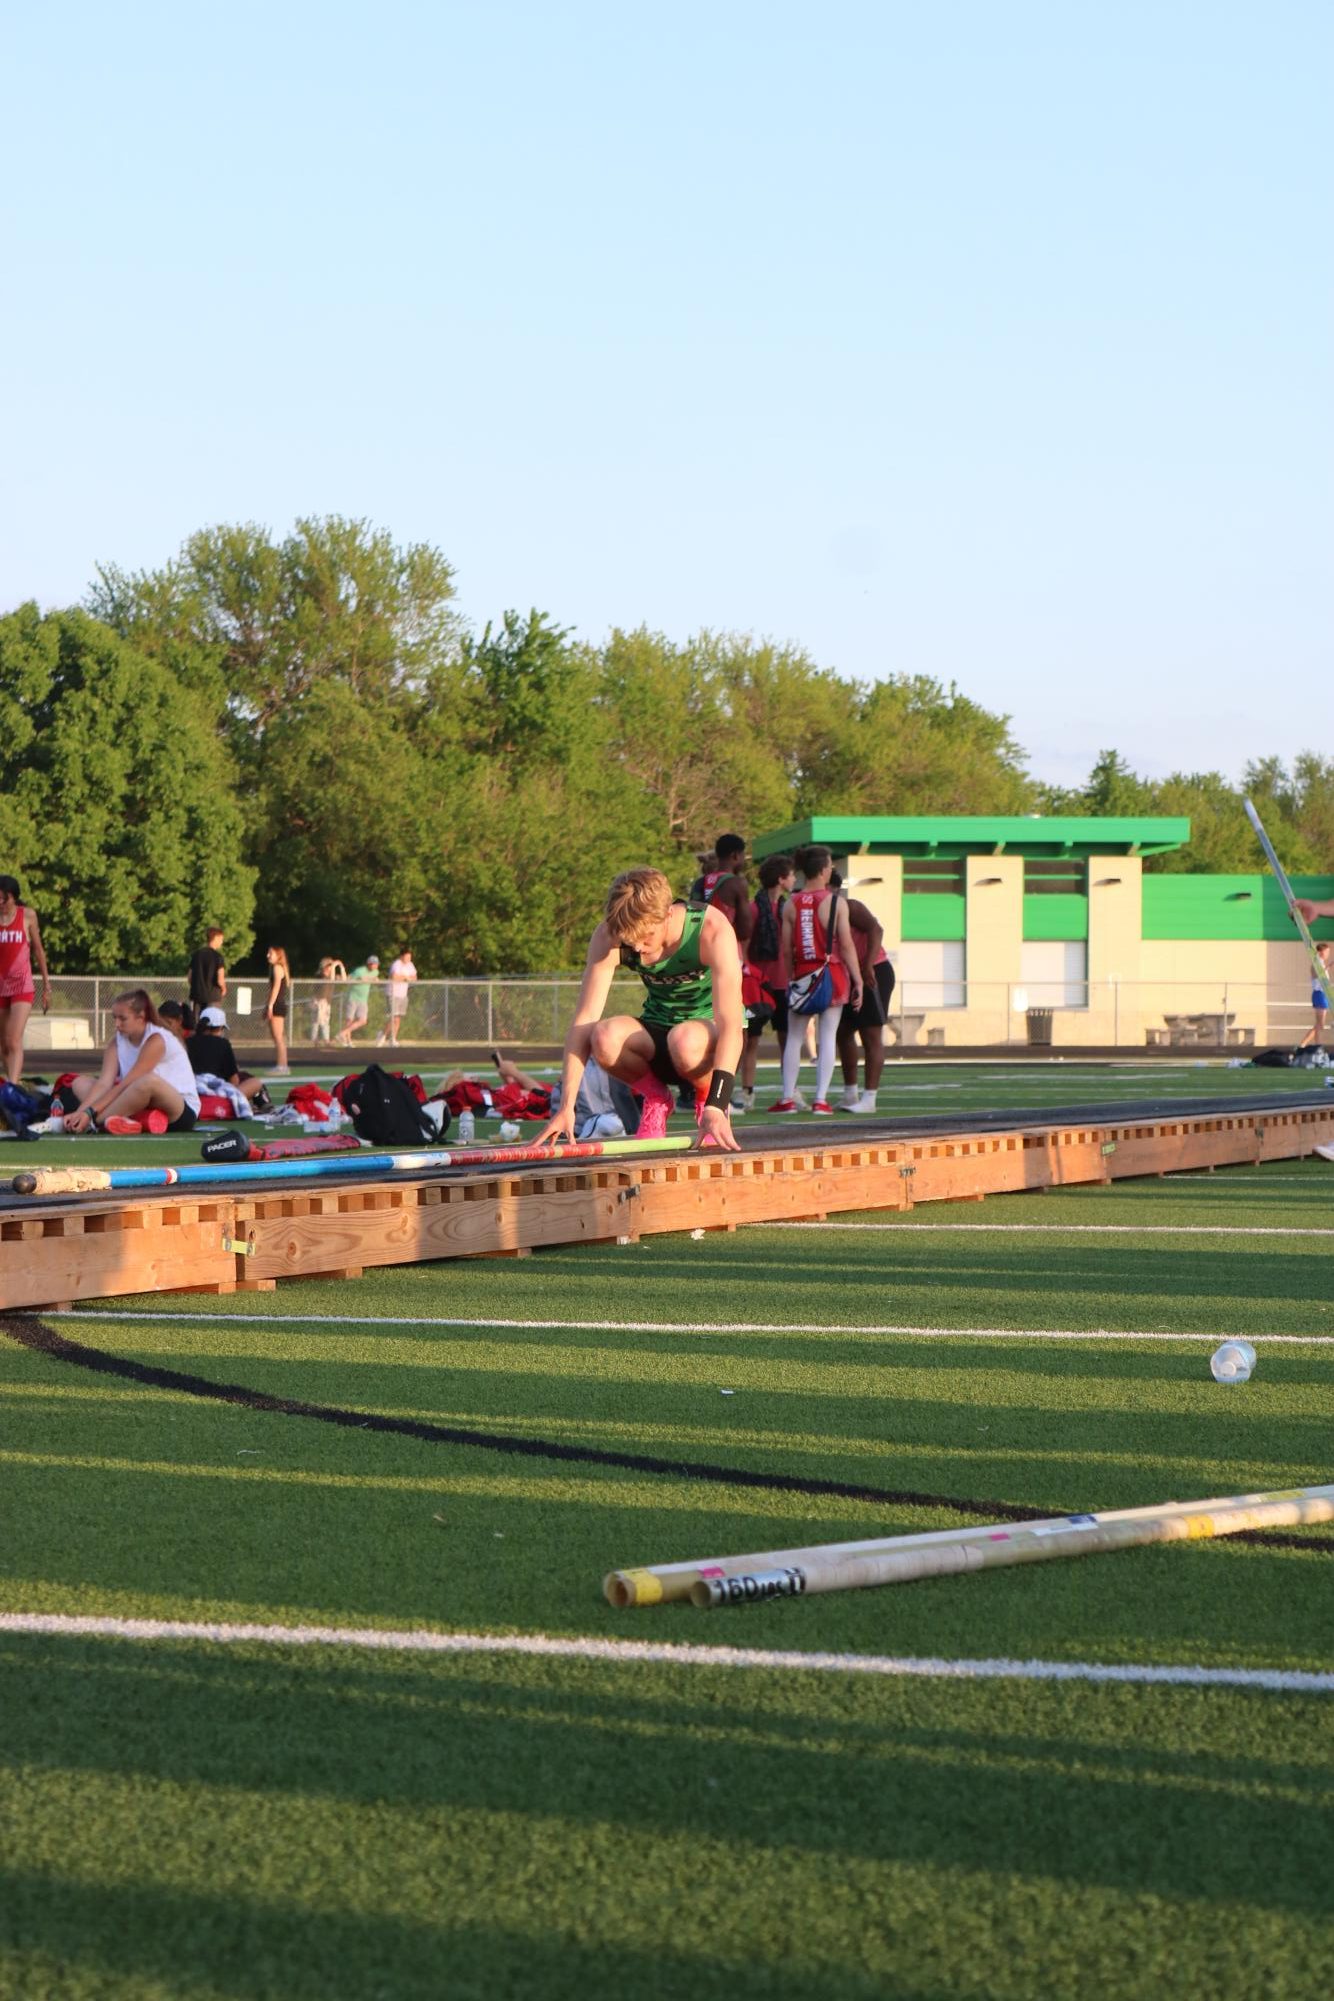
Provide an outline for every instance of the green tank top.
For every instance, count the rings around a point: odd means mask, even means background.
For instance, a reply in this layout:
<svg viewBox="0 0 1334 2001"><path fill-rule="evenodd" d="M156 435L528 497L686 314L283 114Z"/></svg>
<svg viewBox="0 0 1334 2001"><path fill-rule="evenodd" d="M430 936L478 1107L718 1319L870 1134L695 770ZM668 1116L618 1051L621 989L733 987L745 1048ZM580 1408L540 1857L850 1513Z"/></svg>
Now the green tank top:
<svg viewBox="0 0 1334 2001"><path fill-rule="evenodd" d="M643 964L637 951L622 946L621 962L638 973L647 991L641 1018L644 1022L669 1028L685 1021L710 1018L713 1006L712 975L700 960L700 935L708 906L687 906L682 937L673 952L666 958L649 965Z"/></svg>

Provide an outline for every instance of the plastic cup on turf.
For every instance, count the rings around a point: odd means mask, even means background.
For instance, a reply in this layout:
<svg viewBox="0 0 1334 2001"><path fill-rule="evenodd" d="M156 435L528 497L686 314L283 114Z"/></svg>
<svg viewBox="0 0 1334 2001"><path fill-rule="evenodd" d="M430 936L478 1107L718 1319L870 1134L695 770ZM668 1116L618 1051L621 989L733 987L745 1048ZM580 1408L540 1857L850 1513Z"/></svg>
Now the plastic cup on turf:
<svg viewBox="0 0 1334 2001"><path fill-rule="evenodd" d="M1221 1383L1240 1383L1248 1380L1255 1366L1256 1354L1253 1345L1243 1340L1234 1340L1223 1343L1210 1358L1210 1369L1215 1380Z"/></svg>

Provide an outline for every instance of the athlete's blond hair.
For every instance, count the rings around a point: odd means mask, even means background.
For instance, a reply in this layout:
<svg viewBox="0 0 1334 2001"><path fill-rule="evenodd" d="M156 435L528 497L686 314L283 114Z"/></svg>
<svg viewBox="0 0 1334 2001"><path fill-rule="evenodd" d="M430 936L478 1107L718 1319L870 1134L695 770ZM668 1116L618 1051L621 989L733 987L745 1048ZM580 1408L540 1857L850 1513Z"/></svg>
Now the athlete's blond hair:
<svg viewBox="0 0 1334 2001"><path fill-rule="evenodd" d="M616 877L609 890L603 919L611 936L617 942L632 943L650 927L666 920L675 899L671 883L661 871L650 867L641 867L624 872Z"/></svg>

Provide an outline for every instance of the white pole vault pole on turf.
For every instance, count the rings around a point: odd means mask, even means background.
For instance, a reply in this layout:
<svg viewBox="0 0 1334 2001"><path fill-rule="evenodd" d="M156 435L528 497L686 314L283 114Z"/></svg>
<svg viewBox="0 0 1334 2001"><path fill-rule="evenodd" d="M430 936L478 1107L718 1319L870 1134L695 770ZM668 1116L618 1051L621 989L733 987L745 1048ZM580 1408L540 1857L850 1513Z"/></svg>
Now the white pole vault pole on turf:
<svg viewBox="0 0 1334 2001"><path fill-rule="evenodd" d="M711 1558L610 1572L603 1584L608 1602L621 1608L690 1599L701 1608L917 1580L938 1575L1097 1553L1160 1542L1210 1539L1251 1529L1311 1524L1334 1519L1333 1484L1188 1502L1169 1502L1135 1509L1059 1517L1024 1523L997 1523L883 1539Z"/></svg>

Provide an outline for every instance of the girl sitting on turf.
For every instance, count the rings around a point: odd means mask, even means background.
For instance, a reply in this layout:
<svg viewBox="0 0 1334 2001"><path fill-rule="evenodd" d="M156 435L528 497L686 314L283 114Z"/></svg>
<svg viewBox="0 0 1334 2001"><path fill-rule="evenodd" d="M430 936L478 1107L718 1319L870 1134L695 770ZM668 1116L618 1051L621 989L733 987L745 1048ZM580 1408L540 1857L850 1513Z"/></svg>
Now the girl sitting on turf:
<svg viewBox="0 0 1334 2001"><path fill-rule="evenodd" d="M79 1104L65 1119L64 1133L74 1135L102 1129L115 1135L141 1132L186 1132L195 1125L201 1105L194 1075L183 1045L162 1022L151 999L142 988L117 996L111 1010L116 1029L96 1078L78 1077L69 1087Z"/></svg>

